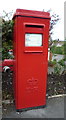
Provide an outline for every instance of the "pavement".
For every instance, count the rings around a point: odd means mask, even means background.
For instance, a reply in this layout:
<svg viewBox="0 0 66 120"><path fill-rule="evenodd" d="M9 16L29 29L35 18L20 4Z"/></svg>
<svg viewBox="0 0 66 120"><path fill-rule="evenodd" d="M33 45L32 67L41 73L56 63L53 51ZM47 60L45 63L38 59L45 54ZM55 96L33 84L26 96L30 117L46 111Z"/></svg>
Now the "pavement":
<svg viewBox="0 0 66 120"><path fill-rule="evenodd" d="M2 118L64 118L64 100L66 97L65 98L63 97L57 97L55 98L50 98L48 99L47 97L47 101L46 106L45 108L35 109L30 110L22 112L18 113L20 112L16 112L15 107L12 103L8 108L7 114L6 112L4 115L4 112Z"/></svg>

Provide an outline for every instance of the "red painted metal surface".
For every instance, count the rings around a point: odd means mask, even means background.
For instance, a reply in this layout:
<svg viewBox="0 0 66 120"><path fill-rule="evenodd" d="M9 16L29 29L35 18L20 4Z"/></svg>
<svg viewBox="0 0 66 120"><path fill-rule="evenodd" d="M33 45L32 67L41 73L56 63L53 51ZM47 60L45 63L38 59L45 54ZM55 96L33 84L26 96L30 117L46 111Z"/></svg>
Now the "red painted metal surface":
<svg viewBox="0 0 66 120"><path fill-rule="evenodd" d="M8 66L12 72L13 70L13 64L14 60L12 59L4 59L4 62L3 60L1 66L2 64L2 71L4 71L3 67L4 68L6 66Z"/></svg>
<svg viewBox="0 0 66 120"><path fill-rule="evenodd" d="M32 107L46 105L46 88L47 76L48 56L48 46L49 30L50 18L50 14L45 12L36 11L24 10L18 9L15 14L13 18L14 20L14 54L15 58L14 67L14 93L15 97L16 109L20 109ZM42 46L25 46L25 35L26 33L33 34L42 34Z"/></svg>

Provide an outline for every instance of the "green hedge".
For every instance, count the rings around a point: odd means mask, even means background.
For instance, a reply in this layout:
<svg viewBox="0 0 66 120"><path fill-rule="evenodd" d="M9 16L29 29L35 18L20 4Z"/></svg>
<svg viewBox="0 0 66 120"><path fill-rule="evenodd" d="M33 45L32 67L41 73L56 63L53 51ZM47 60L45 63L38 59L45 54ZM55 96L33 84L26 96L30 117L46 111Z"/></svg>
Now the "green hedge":
<svg viewBox="0 0 66 120"><path fill-rule="evenodd" d="M65 52L65 49L64 48L65 44L60 47L56 47L55 45L51 47L51 50L53 54L63 54L64 56Z"/></svg>

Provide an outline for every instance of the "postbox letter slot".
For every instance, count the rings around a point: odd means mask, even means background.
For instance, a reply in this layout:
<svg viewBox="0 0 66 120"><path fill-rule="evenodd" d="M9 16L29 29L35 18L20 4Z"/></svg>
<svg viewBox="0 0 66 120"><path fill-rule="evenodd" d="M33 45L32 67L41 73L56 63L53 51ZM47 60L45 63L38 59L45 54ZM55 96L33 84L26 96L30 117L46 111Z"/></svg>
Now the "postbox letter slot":
<svg viewBox="0 0 66 120"><path fill-rule="evenodd" d="M43 26L39 25L25 25L26 27L37 28L43 28Z"/></svg>

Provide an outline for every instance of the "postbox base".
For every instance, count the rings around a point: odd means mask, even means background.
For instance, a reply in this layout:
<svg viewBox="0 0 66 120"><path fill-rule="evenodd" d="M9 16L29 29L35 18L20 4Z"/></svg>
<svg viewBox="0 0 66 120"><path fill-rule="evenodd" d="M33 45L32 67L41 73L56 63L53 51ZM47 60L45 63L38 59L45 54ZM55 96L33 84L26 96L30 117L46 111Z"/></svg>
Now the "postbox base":
<svg viewBox="0 0 66 120"><path fill-rule="evenodd" d="M40 106L32 107L20 109L16 109L17 112L23 112L29 110L36 109L45 108L46 106L47 105L44 105Z"/></svg>

